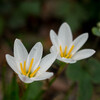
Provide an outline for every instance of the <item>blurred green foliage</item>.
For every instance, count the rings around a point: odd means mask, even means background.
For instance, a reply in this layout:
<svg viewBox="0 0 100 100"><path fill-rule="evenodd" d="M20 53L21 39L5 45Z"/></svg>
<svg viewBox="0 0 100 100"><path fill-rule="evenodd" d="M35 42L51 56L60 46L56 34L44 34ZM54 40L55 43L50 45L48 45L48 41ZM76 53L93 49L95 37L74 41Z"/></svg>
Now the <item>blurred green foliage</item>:
<svg viewBox="0 0 100 100"><path fill-rule="evenodd" d="M92 29L92 33L96 36L100 36L100 22L97 21L100 21L100 0L94 1L96 0L36 0L38 1L32 0L21 0L23 1L17 0L0 0L0 52L2 53L3 47L4 49L5 50L11 50L13 45L12 41L16 38L20 38L28 49L29 49L33 46L35 42L39 41L43 41L42 42L44 46L44 50L50 46L50 41L48 37L49 32L52 27L56 30L58 25L59 25L65 21L66 23L67 21L73 31L73 33L80 31L83 32L89 32L90 34L90 40L87 45L90 45L91 48L93 48L91 45L91 40L96 38L92 36L91 31L91 27ZM93 94L94 84L99 85L100 85L100 61L96 61L98 60L92 58L86 61L76 62L78 63L73 64L69 64L69 65L66 71L66 74L69 79L78 84L78 87L77 100L91 100L92 94ZM10 100L14 99L15 100L20 100L20 98L23 100L37 100L37 98L41 100L41 98L38 98L41 93L42 82L34 82L30 84L29 84L22 97L19 97L20 91L19 85L16 80L16 76L13 77L11 82L9 83L5 82L6 76L5 71L2 71L3 75L2 79L3 95L3 100ZM58 65L64 66L59 61L57 66L55 67L59 67ZM1 61L0 66L4 66L2 64L6 63ZM95 58L99 58L99 53L98 53L97 57ZM8 52L8 51L3 51L3 53ZM54 96L55 95L54 91L52 91ZM97 26L95 26L96 24L97 22ZM46 36L46 38L42 37ZM7 43L6 45L5 47L5 43ZM2 55L0 58L2 59ZM7 70L7 67L6 69L3 70ZM55 69L54 72L56 72ZM99 49L98 52L100 51ZM45 50L44 53L46 52Z"/></svg>
<svg viewBox="0 0 100 100"><path fill-rule="evenodd" d="M87 63L87 65L86 63L87 69L88 71L91 76L92 82L96 84L100 84L100 62L98 60L94 59L90 59Z"/></svg>
<svg viewBox="0 0 100 100"><path fill-rule="evenodd" d="M100 1L96 2L93 0L83 0L72 2L74 1L61 0L57 1L55 0L50 2L55 2L50 4L52 4L50 8L52 9L52 15L49 16L53 17L55 14L56 18L60 19L59 18L64 21L68 22L71 27L73 31L75 31L82 27L82 24L86 22L87 21L96 19L97 21L100 20L100 11L98 10L100 2ZM48 5L49 0L44 0L38 1L40 0L34 1L33 0L27 1L17 1L13 2L10 0L9 2L1 0L0 3L0 10L2 15L4 16L6 15L10 17L6 20L8 22L5 24L9 25L7 26L13 29L14 27L14 29L22 27L26 25L27 23L26 21L29 16L34 16L41 17L42 19L42 15L40 14L46 14L44 10L47 10L42 8L47 4L47 7ZM5 18L5 16L3 20L7 19ZM51 8L54 6L54 9ZM49 9L48 7L46 8ZM48 13L49 15L49 10ZM44 12L42 13L40 12ZM11 15L8 15L9 14Z"/></svg>
<svg viewBox="0 0 100 100"><path fill-rule="evenodd" d="M92 58L87 61L85 63L84 61L78 62L74 64L71 64L69 65L67 71L66 69L66 74L72 81L77 82L78 82L79 89L78 96L78 100L90 100L92 96L93 88L93 84L100 84L100 62L95 59Z"/></svg>
<svg viewBox="0 0 100 100"><path fill-rule="evenodd" d="M77 63L69 65L67 71L66 69L67 73L66 71L68 77L74 81L77 81L81 79L83 74L84 74L84 72L81 67L80 62L77 62Z"/></svg>
<svg viewBox="0 0 100 100"><path fill-rule="evenodd" d="M89 77L88 73L84 72L83 76L82 77L84 78L80 79L80 80L78 84L79 88L78 86L78 100L91 100L93 92L93 84L92 86L90 75Z"/></svg>
<svg viewBox="0 0 100 100"><path fill-rule="evenodd" d="M20 85L19 86L17 82L16 79L17 81L16 77L15 75L12 79L12 82L8 84L5 85L5 88L3 100L14 100L12 99L17 100L21 100L19 99L24 100L38 100L36 99L41 100L43 99L39 98L39 94L42 88L41 89L42 83L43 82L34 82L30 84L26 84L27 86L26 90L24 90L24 86L19 87ZM22 89L24 93L21 93L23 92L18 90Z"/></svg>
<svg viewBox="0 0 100 100"><path fill-rule="evenodd" d="M80 28L80 27L84 20L85 22L87 20L89 16L85 16L87 15L87 12L82 4L77 2L63 1L58 4L60 5L56 7L58 7L56 12L54 12L58 15L56 16L63 17L64 21L67 22L68 22L72 29L74 31Z"/></svg>
<svg viewBox="0 0 100 100"><path fill-rule="evenodd" d="M31 2L27 2L29 1L25 2L24 2L20 4L19 9L22 13L22 14L27 16L28 15L32 14L35 15L39 15L40 13L40 2L39 1Z"/></svg>
<svg viewBox="0 0 100 100"><path fill-rule="evenodd" d="M26 90L26 91L23 96L23 100L36 100L39 99L37 100L42 100L39 96L39 94L42 88L41 89L42 83L40 82L34 82L30 84L29 84ZM36 98L36 97L37 97L38 98Z"/></svg>
<svg viewBox="0 0 100 100"><path fill-rule="evenodd" d="M100 22L98 22L97 25L97 27L93 27L92 29L92 33L95 35L100 37Z"/></svg>
<svg viewBox="0 0 100 100"><path fill-rule="evenodd" d="M24 2L20 3L18 7L16 8L15 12L13 12L11 19L9 21L8 25L12 28L19 28L25 25L26 24L26 20L28 16L32 15L39 16L40 12L40 2L39 1L31 2L25 1L27 2Z"/></svg>
<svg viewBox="0 0 100 100"><path fill-rule="evenodd" d="M10 100L14 99L15 100L19 100L19 87L16 81L16 78L15 75L12 79L11 85L10 83L6 85L5 89L4 96L3 100Z"/></svg>

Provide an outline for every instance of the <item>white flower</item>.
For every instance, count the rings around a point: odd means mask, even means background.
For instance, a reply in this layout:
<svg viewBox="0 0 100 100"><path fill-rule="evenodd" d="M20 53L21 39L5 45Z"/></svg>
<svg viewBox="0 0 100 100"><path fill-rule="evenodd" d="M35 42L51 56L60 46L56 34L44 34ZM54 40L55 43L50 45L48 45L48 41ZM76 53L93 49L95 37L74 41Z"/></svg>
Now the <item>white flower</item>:
<svg viewBox="0 0 100 100"><path fill-rule="evenodd" d="M63 23L60 28L58 33L58 37L56 34L53 30L50 31L50 35L51 41L53 45L50 49L51 52L53 52L57 53L57 59L66 63L74 63L79 60L87 58L93 55L95 52L93 49L85 49L78 51L83 45L87 40L88 38L88 33L85 33L79 36L73 41L72 33L70 28L68 24L67 23Z"/></svg>
<svg viewBox="0 0 100 100"><path fill-rule="evenodd" d="M21 80L26 83L30 83L34 81L44 80L49 78L54 74L51 72L46 72L55 60L56 58L56 54L53 53L49 54L43 58L41 59L43 51L43 48L41 43L40 42L36 43L32 49L31 50L29 54L28 53L26 49L20 40L16 39L14 43L14 57L13 57L8 54L6 54L6 59L9 65L18 75Z"/></svg>

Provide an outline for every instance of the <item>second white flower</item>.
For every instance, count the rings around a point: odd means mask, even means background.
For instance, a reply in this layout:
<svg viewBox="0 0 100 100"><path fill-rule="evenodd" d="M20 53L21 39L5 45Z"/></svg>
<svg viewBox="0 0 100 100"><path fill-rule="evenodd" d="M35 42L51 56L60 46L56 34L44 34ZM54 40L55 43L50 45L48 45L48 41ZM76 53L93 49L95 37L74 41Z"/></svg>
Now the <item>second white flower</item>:
<svg viewBox="0 0 100 100"><path fill-rule="evenodd" d="M78 51L84 44L87 40L88 38L88 33L85 33L79 36L73 41L73 38L71 30L68 24L67 23L63 23L60 28L58 32L58 37L56 34L53 30L50 31L50 35L51 41L53 45L50 50L52 52L58 53L57 54L57 59L66 63L74 63L79 60L87 58L91 56L95 53L95 50L91 49L85 49Z"/></svg>

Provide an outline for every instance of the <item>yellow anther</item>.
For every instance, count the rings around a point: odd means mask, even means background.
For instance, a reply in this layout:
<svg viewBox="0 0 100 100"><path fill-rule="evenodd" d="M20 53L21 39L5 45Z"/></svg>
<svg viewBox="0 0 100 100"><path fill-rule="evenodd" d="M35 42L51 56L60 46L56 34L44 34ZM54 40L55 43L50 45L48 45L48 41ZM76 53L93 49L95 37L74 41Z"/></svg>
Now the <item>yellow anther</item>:
<svg viewBox="0 0 100 100"><path fill-rule="evenodd" d="M73 57L72 56L72 54L70 54L69 58Z"/></svg>
<svg viewBox="0 0 100 100"><path fill-rule="evenodd" d="M66 45L63 56L66 56L67 47Z"/></svg>
<svg viewBox="0 0 100 100"><path fill-rule="evenodd" d="M22 74L25 75L22 65L22 63L20 63L20 66Z"/></svg>
<svg viewBox="0 0 100 100"><path fill-rule="evenodd" d="M73 44L69 51L66 57L64 58L68 58L74 47L74 46Z"/></svg>
<svg viewBox="0 0 100 100"><path fill-rule="evenodd" d="M64 57L67 58L69 57L68 53L67 56Z"/></svg>
<svg viewBox="0 0 100 100"><path fill-rule="evenodd" d="M40 68L40 65L37 69L36 68L32 74L30 74L30 78L33 77Z"/></svg>
<svg viewBox="0 0 100 100"><path fill-rule="evenodd" d="M28 76L31 70L33 63L34 59L32 58L29 68L28 72L26 76Z"/></svg>
<svg viewBox="0 0 100 100"><path fill-rule="evenodd" d="M24 61L24 72L26 75L26 61Z"/></svg>
<svg viewBox="0 0 100 100"><path fill-rule="evenodd" d="M61 45L60 46L60 53L61 57L63 57L63 53Z"/></svg>

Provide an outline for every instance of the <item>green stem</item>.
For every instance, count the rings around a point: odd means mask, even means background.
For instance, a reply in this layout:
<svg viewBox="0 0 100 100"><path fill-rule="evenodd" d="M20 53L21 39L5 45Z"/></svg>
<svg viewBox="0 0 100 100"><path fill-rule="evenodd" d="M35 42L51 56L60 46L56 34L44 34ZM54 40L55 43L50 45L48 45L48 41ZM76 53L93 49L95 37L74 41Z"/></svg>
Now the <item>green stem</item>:
<svg viewBox="0 0 100 100"><path fill-rule="evenodd" d="M58 71L54 78L49 82L49 88L52 84L56 79L62 72L64 68L64 66L61 66Z"/></svg>
<svg viewBox="0 0 100 100"><path fill-rule="evenodd" d="M53 79L49 82L48 87L49 89L50 87L57 78L58 76L59 78L59 76L63 71L65 69L64 65L65 67L65 63L63 63L61 67L59 69L57 73ZM34 100L39 100L42 95L46 90L41 90L38 94Z"/></svg>

